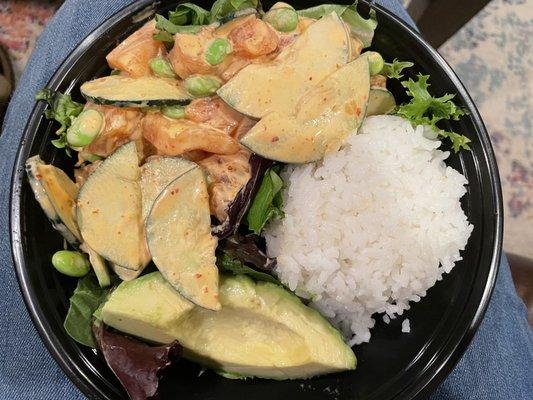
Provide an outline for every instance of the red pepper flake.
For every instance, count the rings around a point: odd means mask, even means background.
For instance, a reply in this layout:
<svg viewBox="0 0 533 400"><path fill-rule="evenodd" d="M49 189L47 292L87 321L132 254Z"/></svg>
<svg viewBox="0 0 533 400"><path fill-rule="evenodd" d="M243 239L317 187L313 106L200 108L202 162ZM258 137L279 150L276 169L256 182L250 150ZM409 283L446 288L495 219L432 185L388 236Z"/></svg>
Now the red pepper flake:
<svg viewBox="0 0 533 400"><path fill-rule="evenodd" d="M198 273L196 273L195 276L196 279L200 279L202 276L202 274Z"/></svg>
<svg viewBox="0 0 533 400"><path fill-rule="evenodd" d="M272 136L271 142L274 142L272 143L279 141L279 137L278 136L274 136L273 138Z"/></svg>

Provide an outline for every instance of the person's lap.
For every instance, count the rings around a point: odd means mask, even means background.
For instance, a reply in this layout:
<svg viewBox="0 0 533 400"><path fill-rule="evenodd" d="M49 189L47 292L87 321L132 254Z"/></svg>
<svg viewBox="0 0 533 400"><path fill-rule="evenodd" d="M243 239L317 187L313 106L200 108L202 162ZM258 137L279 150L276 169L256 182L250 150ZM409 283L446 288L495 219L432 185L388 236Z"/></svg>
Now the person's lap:
<svg viewBox="0 0 533 400"><path fill-rule="evenodd" d="M0 316L2 331L0 342L2 357L0 361L0 399L75 399L84 397L68 380L44 348L30 320L21 298L11 262L8 226L9 182L14 159L14 150L18 145L26 121L33 105L35 92L45 85L60 64L83 38L109 16L134 0L95 1L67 0L42 35L23 75L9 108L0 142L0 188L0 230L0 283L3 294L1 304L3 312ZM513 286L507 262L503 258L495 291L484 320L470 347L455 369L433 396L434 400L447 399L529 399L533 393L533 336L528 326L524 306L517 296ZM395 0L376 1L385 6L403 18L412 23L399 2Z"/></svg>

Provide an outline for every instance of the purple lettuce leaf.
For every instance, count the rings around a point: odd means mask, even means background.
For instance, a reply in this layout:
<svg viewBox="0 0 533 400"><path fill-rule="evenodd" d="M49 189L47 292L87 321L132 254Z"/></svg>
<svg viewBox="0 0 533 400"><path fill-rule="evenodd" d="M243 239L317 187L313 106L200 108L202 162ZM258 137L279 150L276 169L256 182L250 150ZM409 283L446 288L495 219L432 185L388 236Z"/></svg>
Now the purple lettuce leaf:
<svg viewBox="0 0 533 400"><path fill-rule="evenodd" d="M96 322L93 326L94 335L98 346L110 368L119 380L132 400L144 400L156 398L160 379L165 369L181 357L182 349L181 345L176 341L168 345L160 346L151 346L141 341L124 335L110 329L100 322Z"/></svg>
<svg viewBox="0 0 533 400"><path fill-rule="evenodd" d="M233 201L229 206L227 212L228 218L219 225L213 228L213 234L221 239L231 236L236 232L253 199L257 192L267 169L273 165L272 161L263 158L253 153L250 157L251 176L248 182L239 192Z"/></svg>

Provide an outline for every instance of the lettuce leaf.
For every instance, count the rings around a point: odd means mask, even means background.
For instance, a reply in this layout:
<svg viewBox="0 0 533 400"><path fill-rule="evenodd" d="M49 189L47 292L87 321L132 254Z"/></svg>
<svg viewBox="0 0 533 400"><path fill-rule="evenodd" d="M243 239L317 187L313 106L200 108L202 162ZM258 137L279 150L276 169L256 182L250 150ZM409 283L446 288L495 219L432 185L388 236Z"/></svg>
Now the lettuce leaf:
<svg viewBox="0 0 533 400"><path fill-rule="evenodd" d="M64 322L64 328L71 338L83 345L93 348L97 347L92 334L92 328L93 314L105 300L109 291L100 287L95 276L91 274L79 280L76 288L70 299L70 306Z"/></svg>
<svg viewBox="0 0 533 400"><path fill-rule="evenodd" d="M153 37L157 40L169 43L173 43L173 35L177 33L197 33L205 26L211 23L223 20L227 16L238 11L249 8L260 8L260 4L259 0L217 0L209 11L192 3L187 3L179 4L174 11L169 12L168 19L159 14L155 14L157 31Z"/></svg>
<svg viewBox="0 0 533 400"><path fill-rule="evenodd" d="M402 73L404 69L414 66L414 63L407 61L400 61L395 58L392 63L385 63L381 74L387 76L385 77L396 79L400 79L404 77Z"/></svg>
<svg viewBox="0 0 533 400"><path fill-rule="evenodd" d="M220 239L228 237L234 234L240 226L241 222L247 211L260 186L263 177L267 169L272 166L273 162L252 153L249 160L250 168L250 178L246 185L240 190L233 201L229 205L227 211L228 216L226 220L221 222L221 224L213 228L213 234Z"/></svg>
<svg viewBox="0 0 533 400"><path fill-rule="evenodd" d="M174 11L169 12L169 20L172 24L181 26L186 25L205 25L209 23L210 12L201 7L196 5L192 3L184 3L178 5Z"/></svg>
<svg viewBox="0 0 533 400"><path fill-rule="evenodd" d="M283 218L284 214L282 210L283 204L282 192L283 182L282 178L278 175L279 167L273 167L266 171L261 184L257 193L253 200L247 215L248 228L257 235L259 235L268 221L277 218Z"/></svg>
<svg viewBox="0 0 533 400"><path fill-rule="evenodd" d="M457 152L462 149L470 150L469 143L470 139L463 135L453 132L443 130L436 126L438 122L444 120L457 120L466 113L463 110L455 105L451 100L456 96L451 94L446 94L440 97L434 97L429 93L428 89L430 85L428 83L429 75L418 74L416 82L412 79L400 83L407 89L407 93L411 98L411 102L402 104L398 107L397 114L409 120L415 125L425 125L430 126L441 138L450 138L453 150Z"/></svg>
<svg viewBox="0 0 533 400"><path fill-rule="evenodd" d="M251 234L243 236L239 235L235 235L219 243L219 248L232 257L246 264L252 265L255 269L269 273L275 269L277 259L268 257L259 247L257 243L260 239L258 236Z"/></svg>
<svg viewBox="0 0 533 400"><path fill-rule="evenodd" d="M258 271L244 264L244 263L227 252L223 251L217 257L217 261L216 263L218 268L224 271L229 272L235 275L245 275L249 276L254 279L260 281L264 281L274 283L279 285L280 283L276 278L271 275L267 273Z"/></svg>
<svg viewBox="0 0 533 400"><path fill-rule="evenodd" d="M82 112L84 105L80 103L73 101L70 95L65 95L58 91L54 91L46 88L38 92L35 99L39 101L44 101L48 103L49 107L44 114L47 119L57 121L61 126L56 132L59 138L51 141L53 145L58 148L66 148L67 154L71 155L66 139L66 132L76 117Z"/></svg>
<svg viewBox="0 0 533 400"><path fill-rule="evenodd" d="M154 34L153 39L169 43L174 43L173 35L177 33L198 33L202 29L203 25L185 25L183 26L174 24L166 18L161 15L157 14L155 15L156 22L156 28L160 30Z"/></svg>
<svg viewBox="0 0 533 400"><path fill-rule="evenodd" d="M133 338L124 335L116 331L111 330L102 323L96 323L93 327L94 335L107 364L122 384L131 399L136 400L142 400L156 398L160 379L166 368L181 358L182 346L176 341L168 345L158 346L152 346Z"/></svg>
<svg viewBox="0 0 533 400"><path fill-rule="evenodd" d="M377 20L375 10L371 9L368 20L364 18L357 12L357 7L358 1L355 1L351 6L332 4L325 4L297 11L298 15L309 18L318 19L335 11L350 27L351 33L362 41L364 48L369 47L372 42L375 30L377 26Z"/></svg>
<svg viewBox="0 0 533 400"><path fill-rule="evenodd" d="M259 0L217 0L213 5L210 12L210 22L214 22L219 21L223 19L229 15L234 13L238 11L250 8L258 9L260 6Z"/></svg>

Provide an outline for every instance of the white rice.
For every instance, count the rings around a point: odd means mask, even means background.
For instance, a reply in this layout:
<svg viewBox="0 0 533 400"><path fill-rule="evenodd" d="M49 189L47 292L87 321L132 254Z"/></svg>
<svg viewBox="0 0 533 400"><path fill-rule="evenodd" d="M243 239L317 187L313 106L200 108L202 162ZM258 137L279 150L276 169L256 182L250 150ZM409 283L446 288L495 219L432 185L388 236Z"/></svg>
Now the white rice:
<svg viewBox="0 0 533 400"><path fill-rule="evenodd" d="M386 323L409 308L409 301L419 301L444 273L450 272L465 246L473 227L468 222L458 200L465 194L466 178L443 163L449 154L438 150L441 142L424 138L422 127L413 128L408 122L396 116L376 116L367 119L358 135L352 135L340 151L327 157L320 163L288 167L283 174L287 187L284 193L285 218L270 225L265 232L268 254L278 259L277 272L281 280L299 295L311 299L312 305L342 330L351 345L370 341L370 330L374 325L373 313L381 313Z"/></svg>
<svg viewBox="0 0 533 400"><path fill-rule="evenodd" d="M410 327L410 323L409 319L406 319L402 321L401 330L402 333L410 333L411 328Z"/></svg>

